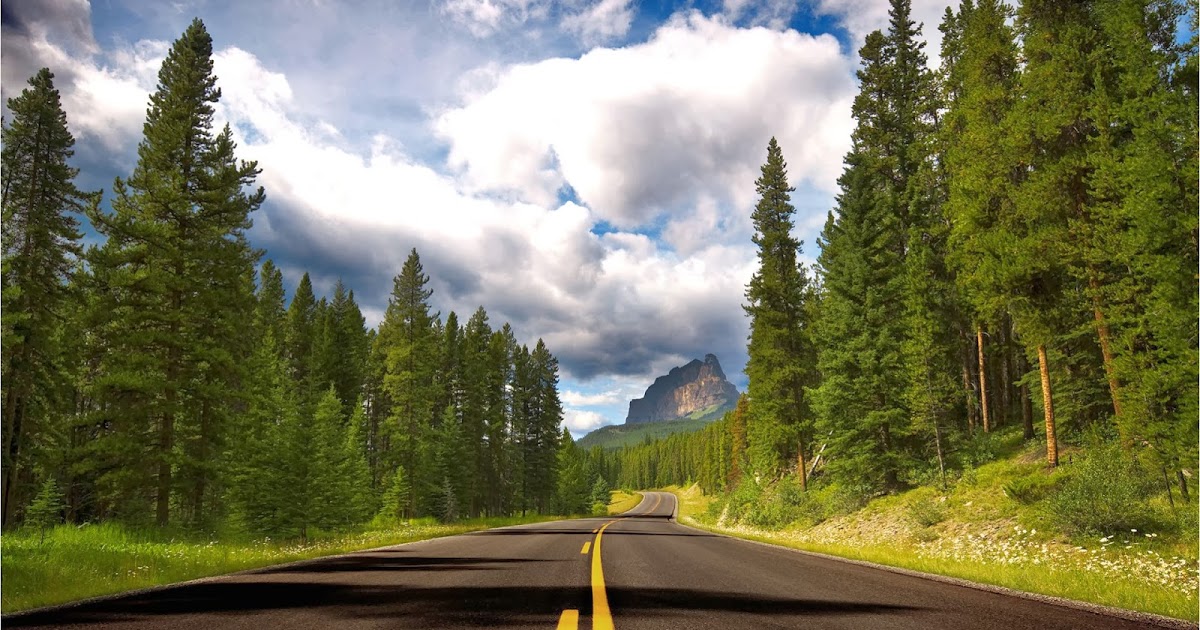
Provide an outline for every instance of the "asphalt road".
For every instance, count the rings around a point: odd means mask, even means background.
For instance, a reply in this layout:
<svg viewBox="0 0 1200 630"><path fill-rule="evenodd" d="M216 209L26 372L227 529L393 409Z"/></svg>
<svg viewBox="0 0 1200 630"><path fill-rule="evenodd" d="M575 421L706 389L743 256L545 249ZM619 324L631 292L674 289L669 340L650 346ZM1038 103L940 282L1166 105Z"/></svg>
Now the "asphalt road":
<svg viewBox="0 0 1200 630"><path fill-rule="evenodd" d="M1150 626L1080 610L953 585L714 535L673 523L675 497L665 493L647 493L641 504L621 517L580 519L492 530L272 569L47 612L3 617L3 627L184 628L420 628L655 629L728 628L1021 630L1145 628Z"/></svg>

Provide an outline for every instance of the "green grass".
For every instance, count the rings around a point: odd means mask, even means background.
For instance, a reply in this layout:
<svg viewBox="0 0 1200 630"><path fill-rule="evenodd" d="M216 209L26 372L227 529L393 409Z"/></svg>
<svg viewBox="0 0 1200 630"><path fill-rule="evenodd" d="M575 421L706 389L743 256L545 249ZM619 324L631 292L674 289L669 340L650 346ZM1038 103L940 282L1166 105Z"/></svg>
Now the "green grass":
<svg viewBox="0 0 1200 630"><path fill-rule="evenodd" d="M816 522L799 517L777 528L757 527L732 519L718 497L704 496L697 486L665 488L680 497L680 521L706 530L799 549L953 577L1020 590L1196 621L1200 580L1194 514L1195 504L1180 507L1176 513L1179 524L1156 533L1130 531L1110 536L1070 534L1056 528L1045 507L1045 501L1017 500L1005 492L1020 480L1028 487L1053 487L1066 470L1047 471L1040 458L1040 446L999 435L995 459L949 481L944 489L939 483L873 499L855 512L835 514ZM1170 509L1161 504L1157 509L1168 514ZM760 501L774 498L767 492Z"/></svg>
<svg viewBox="0 0 1200 630"><path fill-rule="evenodd" d="M327 535L306 543L264 540L243 542L211 541L171 537L167 533L153 530L137 531L114 524L57 527L47 532L44 542L33 532L9 532L0 537L0 611L7 613L144 588L324 556L470 532L495 527L560 519L554 515L479 519L447 524L421 521L391 529Z"/></svg>
<svg viewBox="0 0 1200 630"><path fill-rule="evenodd" d="M621 514L631 509L640 503L643 496L639 493L629 493L621 490L611 491L610 497L610 501L607 514L612 515Z"/></svg>

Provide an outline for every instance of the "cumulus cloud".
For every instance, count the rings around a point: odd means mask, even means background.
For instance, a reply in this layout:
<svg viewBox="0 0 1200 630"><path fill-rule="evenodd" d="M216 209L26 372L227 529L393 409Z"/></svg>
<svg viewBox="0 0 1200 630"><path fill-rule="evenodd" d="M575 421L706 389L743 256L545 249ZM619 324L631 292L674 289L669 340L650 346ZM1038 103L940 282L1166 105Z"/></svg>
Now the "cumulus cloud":
<svg viewBox="0 0 1200 630"><path fill-rule="evenodd" d="M747 208L753 199L753 186L768 137L777 136L786 152L793 182L833 193L851 128L849 111L854 91L852 70L833 37L733 27L722 19L693 12L674 17L643 44L617 49L596 49L577 59L554 59L490 70L491 89L480 90L481 77L475 77L473 93L438 117L434 128L450 145L449 162L471 190L547 205L568 185L598 217L620 228L649 226L661 215L691 214L696 197L706 196L722 207Z"/></svg>
<svg viewBox="0 0 1200 630"><path fill-rule="evenodd" d="M0 42L3 58L1 92L5 102L24 89L26 80L42 67L48 67L53 72L72 131L77 140L98 139L110 152L131 147L130 140L139 137L149 93L155 84L157 71L167 47L164 42L145 41L133 46L121 46L101 56L91 30L89 4L74 0L59 0L46 3L7 3L4 8L3 38Z"/></svg>
<svg viewBox="0 0 1200 630"><path fill-rule="evenodd" d="M564 423L572 433L574 435L582 435L607 423L605 417L599 413L593 411L581 410L568 408L564 410Z"/></svg>
<svg viewBox="0 0 1200 630"><path fill-rule="evenodd" d="M816 217L797 219L806 228L823 220L848 141L852 69L833 37L733 27L722 18L690 13L670 19L644 44L527 64L493 63L461 79L458 100L431 113L430 124L449 151L446 164L414 155L410 141L381 128L363 140L323 110L314 113L296 82L300 77L240 46L220 46L214 62L223 97L217 109L218 124L231 123L242 158L258 160L269 199L249 236L282 267L290 283L309 270L319 290L342 278L353 289L371 325L384 313L392 277L415 246L433 282L435 308L467 316L482 303L495 326L510 320L522 342L542 337L560 359L573 432L623 418L626 402L667 369L710 351L719 355L734 381L745 360L746 323L740 297L755 263L748 216L767 139L775 134L783 145L793 183ZM80 145L113 147L113 154L132 155L166 43L150 40L98 52L61 47L46 36L35 50L39 62L57 59L72 79L59 85ZM6 57L4 89L13 87Z"/></svg>

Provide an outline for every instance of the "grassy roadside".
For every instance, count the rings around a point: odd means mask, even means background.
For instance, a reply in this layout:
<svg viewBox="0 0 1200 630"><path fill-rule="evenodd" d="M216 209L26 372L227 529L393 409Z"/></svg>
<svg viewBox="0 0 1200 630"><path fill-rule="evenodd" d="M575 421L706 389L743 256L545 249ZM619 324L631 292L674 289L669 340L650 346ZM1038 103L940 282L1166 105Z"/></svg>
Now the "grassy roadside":
<svg viewBox="0 0 1200 630"><path fill-rule="evenodd" d="M709 506L713 500L694 486L689 488L665 487L680 499L680 520L688 525L723 534L810 551L965 579L1014 589L1191 620L1197 620L1197 574L1193 548L1190 558L1171 554L1180 550L1156 549L1135 534L1090 548L1061 542L1015 523L1015 519L1000 520L989 527L949 521L941 524L933 540L928 527L902 525L898 531L895 522L904 522L905 502L890 496L853 514L831 520L819 528L788 528L773 530L725 522L712 516Z"/></svg>
<svg viewBox="0 0 1200 630"><path fill-rule="evenodd" d="M612 515L620 514L629 510L639 504L642 499L642 495L635 492L631 493L621 490L616 490L611 492L610 497L610 501L607 514Z"/></svg>
<svg viewBox="0 0 1200 630"><path fill-rule="evenodd" d="M296 541L284 542L264 540L242 542L182 540L157 531L134 531L115 524L61 526L48 531L43 542L36 533L14 532L0 535L0 573L4 574L0 590L0 611L7 613L56 604L312 558L460 534L496 527L561 519L558 515L477 519L449 524L421 521L397 528L331 535L302 544Z"/></svg>

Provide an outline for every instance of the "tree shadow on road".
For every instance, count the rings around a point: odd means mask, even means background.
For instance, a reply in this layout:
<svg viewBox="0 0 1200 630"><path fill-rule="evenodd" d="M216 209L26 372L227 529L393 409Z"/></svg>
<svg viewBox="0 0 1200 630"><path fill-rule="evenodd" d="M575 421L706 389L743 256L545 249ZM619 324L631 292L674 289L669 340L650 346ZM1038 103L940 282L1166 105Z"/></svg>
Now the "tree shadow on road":
<svg viewBox="0 0 1200 630"><path fill-rule="evenodd" d="M308 581L269 582L249 581L254 575L232 580L197 584L56 611L4 617L4 626L14 628L79 624L140 622L145 627L169 628L187 622L195 627L227 624L237 615L275 611L312 611L315 616L307 624L354 625L355 620L370 625L384 618L401 627L438 628L490 625L554 624L562 610L573 607L585 615L592 613L589 587L542 587L521 585L421 587L396 584L352 584ZM615 616L664 616L683 611L690 614L749 613L770 616L845 616L914 611L918 608L868 602L834 601L771 597L695 589L644 588L640 589L609 589L609 599ZM263 627L296 624L296 617L274 618L268 615L257 617Z"/></svg>

